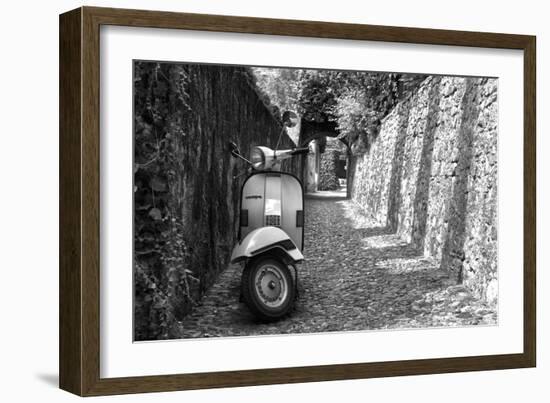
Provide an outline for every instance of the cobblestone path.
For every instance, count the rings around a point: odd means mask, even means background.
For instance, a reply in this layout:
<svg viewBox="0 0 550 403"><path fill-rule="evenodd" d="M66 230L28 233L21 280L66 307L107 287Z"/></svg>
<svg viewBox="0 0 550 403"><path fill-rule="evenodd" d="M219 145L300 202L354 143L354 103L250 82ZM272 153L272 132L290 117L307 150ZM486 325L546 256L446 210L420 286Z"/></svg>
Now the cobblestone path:
<svg viewBox="0 0 550 403"><path fill-rule="evenodd" d="M497 313L477 300L462 285L457 285L429 259L422 257L395 235L383 228L372 228L350 200L321 196L306 199L305 262L299 266L299 295L293 313L276 323L266 324L256 322L244 304L239 302L241 268L234 264L222 273L193 312L180 323L177 331L181 338L196 337L233 336L379 329L484 325L497 324Z"/></svg>

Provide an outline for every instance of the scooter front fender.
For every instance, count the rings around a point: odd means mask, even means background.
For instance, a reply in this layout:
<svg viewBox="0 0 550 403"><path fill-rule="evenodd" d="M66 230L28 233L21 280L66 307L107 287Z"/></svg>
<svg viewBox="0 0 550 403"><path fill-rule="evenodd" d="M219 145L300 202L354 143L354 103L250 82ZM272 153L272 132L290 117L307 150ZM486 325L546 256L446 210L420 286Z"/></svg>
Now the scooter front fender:
<svg viewBox="0 0 550 403"><path fill-rule="evenodd" d="M305 259L294 243L284 231L277 227L271 226L267 226L255 230L251 232L234 247L231 259L231 263L236 263L262 254L270 251L286 258L291 263L297 263Z"/></svg>

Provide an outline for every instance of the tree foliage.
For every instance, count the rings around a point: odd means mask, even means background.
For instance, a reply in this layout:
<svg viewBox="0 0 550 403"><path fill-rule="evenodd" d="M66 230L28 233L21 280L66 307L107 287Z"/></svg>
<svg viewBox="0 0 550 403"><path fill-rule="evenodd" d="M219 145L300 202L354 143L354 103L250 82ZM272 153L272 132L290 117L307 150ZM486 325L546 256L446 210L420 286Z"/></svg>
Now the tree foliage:
<svg viewBox="0 0 550 403"><path fill-rule="evenodd" d="M319 122L336 120L340 138L346 137L350 146L363 150L367 147L377 135L382 119L401 101L417 88L420 82L425 79L425 75L348 71L297 69L263 69L252 69L259 88L265 93L267 98L281 109L295 110L306 120Z"/></svg>
<svg viewBox="0 0 550 403"><path fill-rule="evenodd" d="M300 93L300 76L302 70L298 69L255 68L251 68L251 72L253 77L254 84L259 87L264 96L264 103L276 106L280 111L289 110L296 111L298 103L298 97Z"/></svg>
<svg viewBox="0 0 550 403"><path fill-rule="evenodd" d="M302 70L300 75L300 91L297 106L297 111L301 114L303 118L309 121L323 122L331 117L334 106L336 105L338 93L335 85L337 78L338 72L318 70Z"/></svg>

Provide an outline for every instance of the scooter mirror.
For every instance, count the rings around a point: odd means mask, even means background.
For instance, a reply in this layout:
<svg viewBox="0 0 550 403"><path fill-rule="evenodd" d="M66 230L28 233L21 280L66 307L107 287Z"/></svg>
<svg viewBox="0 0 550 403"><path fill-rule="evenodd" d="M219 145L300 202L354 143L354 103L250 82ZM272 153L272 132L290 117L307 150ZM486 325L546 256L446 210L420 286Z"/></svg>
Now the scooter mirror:
<svg viewBox="0 0 550 403"><path fill-rule="evenodd" d="M282 116L282 122L284 126L288 127L292 127L296 126L298 122L298 118L297 114L291 111L285 111Z"/></svg>

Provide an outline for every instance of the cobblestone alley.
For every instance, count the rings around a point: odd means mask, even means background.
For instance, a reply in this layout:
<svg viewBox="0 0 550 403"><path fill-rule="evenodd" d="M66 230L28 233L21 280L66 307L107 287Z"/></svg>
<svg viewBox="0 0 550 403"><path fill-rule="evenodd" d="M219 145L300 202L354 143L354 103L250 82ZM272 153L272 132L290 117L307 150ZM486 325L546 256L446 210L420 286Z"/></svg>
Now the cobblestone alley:
<svg viewBox="0 0 550 403"><path fill-rule="evenodd" d="M191 314L178 324L180 338L194 337L234 336L335 331L355 331L375 329L462 326L497 323L497 314L472 296L466 288L451 281L445 272L385 228L372 227L350 200L320 192L306 199L305 262L299 266L299 295L293 313L278 322L267 324L256 322L244 304L239 301L241 268L235 264L224 271Z"/></svg>

